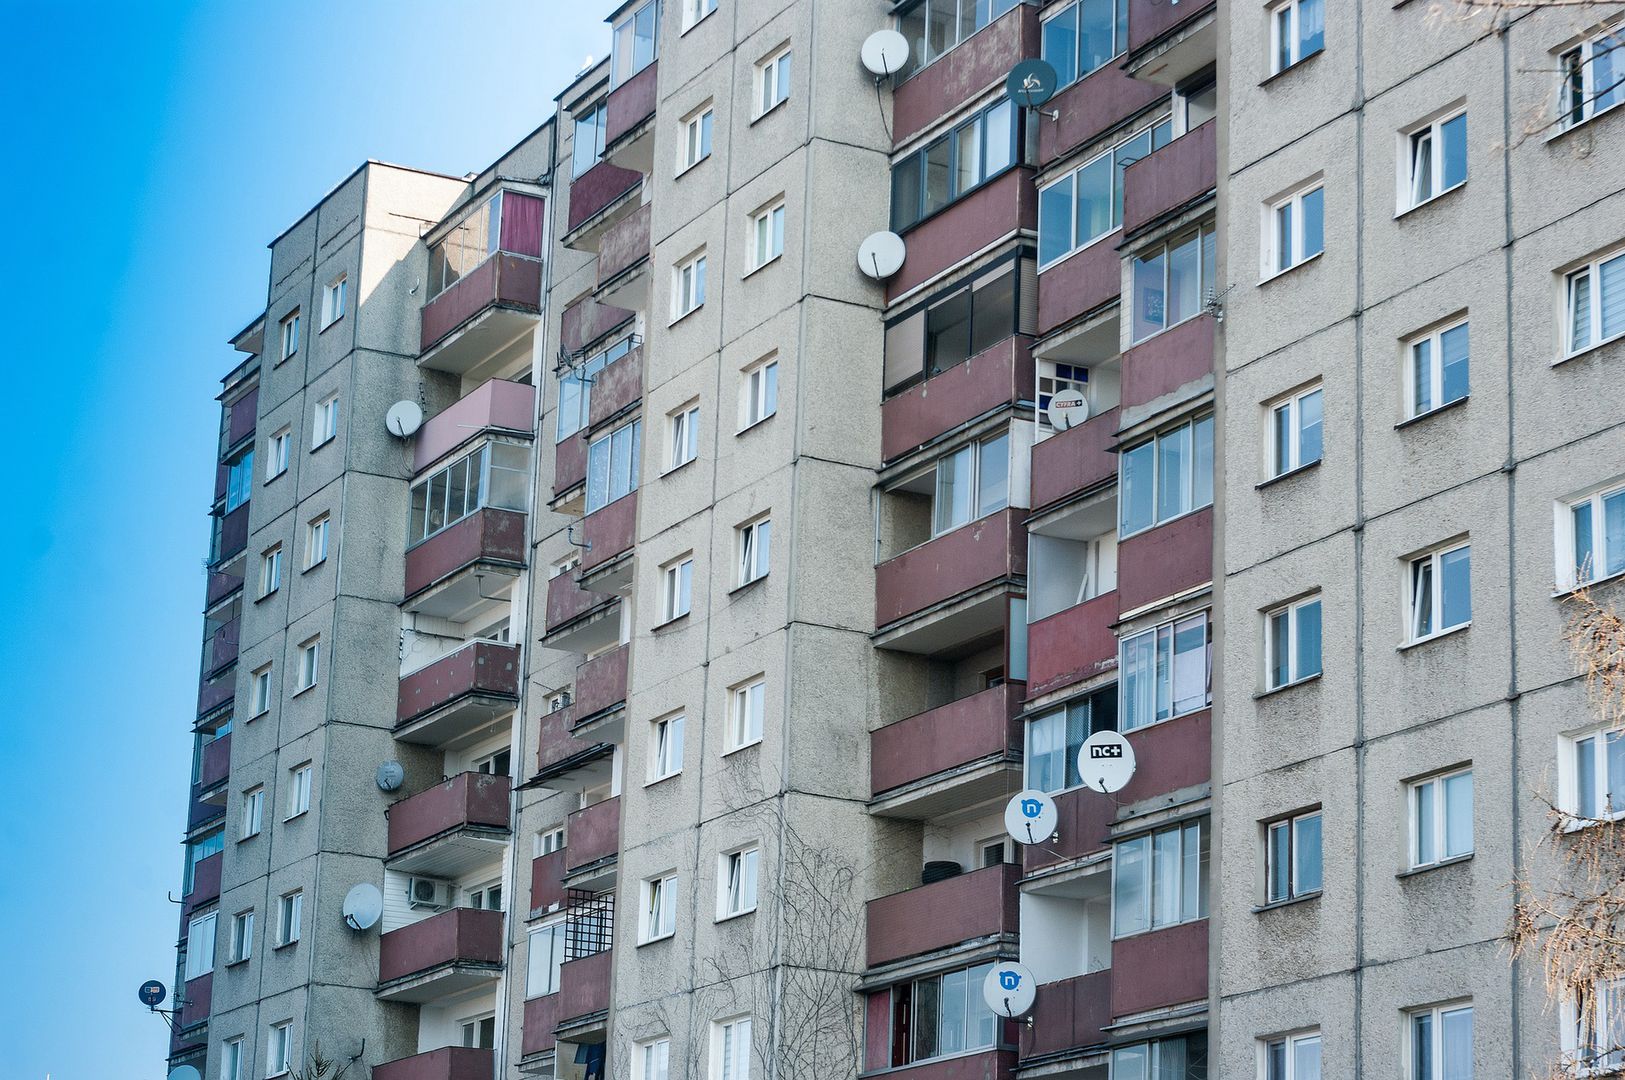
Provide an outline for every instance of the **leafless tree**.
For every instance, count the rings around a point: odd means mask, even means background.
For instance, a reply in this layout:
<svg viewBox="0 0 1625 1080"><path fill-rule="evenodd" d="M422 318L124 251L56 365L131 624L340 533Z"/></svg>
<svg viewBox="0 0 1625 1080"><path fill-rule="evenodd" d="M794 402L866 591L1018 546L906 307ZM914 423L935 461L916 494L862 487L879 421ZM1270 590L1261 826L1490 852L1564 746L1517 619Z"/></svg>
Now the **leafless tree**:
<svg viewBox="0 0 1625 1080"><path fill-rule="evenodd" d="M290 1073L290 1080L341 1080L362 1054L358 1054L339 1066L335 1060L324 1055L318 1042L314 1042L307 1056L305 1068Z"/></svg>

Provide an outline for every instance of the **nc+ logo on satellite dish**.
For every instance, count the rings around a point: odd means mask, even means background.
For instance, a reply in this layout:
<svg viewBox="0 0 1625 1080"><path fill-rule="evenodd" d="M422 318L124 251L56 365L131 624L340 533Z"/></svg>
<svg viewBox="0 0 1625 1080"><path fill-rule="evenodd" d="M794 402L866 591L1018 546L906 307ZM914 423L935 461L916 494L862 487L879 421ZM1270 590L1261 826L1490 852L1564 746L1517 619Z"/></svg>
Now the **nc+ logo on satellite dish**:
<svg viewBox="0 0 1625 1080"><path fill-rule="evenodd" d="M1006 990L1014 990L1019 987L1021 980L1021 976L1018 972L1010 970L1004 970L999 973L999 979L1001 987Z"/></svg>
<svg viewBox="0 0 1625 1080"><path fill-rule="evenodd" d="M1043 806L1041 800L1029 798L1021 801L1020 808L1023 815L1027 818L1032 819L1037 818L1042 814Z"/></svg>

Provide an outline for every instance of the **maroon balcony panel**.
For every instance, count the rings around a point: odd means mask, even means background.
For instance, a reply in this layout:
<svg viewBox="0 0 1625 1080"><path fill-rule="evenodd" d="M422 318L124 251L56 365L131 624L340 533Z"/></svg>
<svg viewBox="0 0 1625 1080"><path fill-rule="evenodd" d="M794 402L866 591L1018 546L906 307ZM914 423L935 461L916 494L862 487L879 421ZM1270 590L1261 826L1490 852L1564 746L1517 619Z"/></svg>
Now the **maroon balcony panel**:
<svg viewBox="0 0 1625 1080"><path fill-rule="evenodd" d="M1215 325L1211 316L1201 315L1146 339L1123 354L1121 391L1122 407L1142 405L1212 373L1215 353Z"/></svg>
<svg viewBox="0 0 1625 1080"><path fill-rule="evenodd" d="M1117 663L1117 638L1112 628L1119 614L1118 594L1113 590L1028 625L1028 694L1035 698L1111 670Z"/></svg>
<svg viewBox="0 0 1625 1080"><path fill-rule="evenodd" d="M629 644L623 644L616 649L602 654L578 666L575 677L572 705L567 709L572 726L624 702L626 698L628 681Z"/></svg>
<svg viewBox="0 0 1625 1080"><path fill-rule="evenodd" d="M893 723L871 733L871 791L875 795L981 759L1020 755L1023 743L1022 726L1016 719L1022 708L1026 684L1010 682Z"/></svg>
<svg viewBox="0 0 1625 1080"><path fill-rule="evenodd" d="M1030 339L1015 335L897 395L882 404L882 458L889 461L999 406L1032 398L1035 378Z"/></svg>
<svg viewBox="0 0 1625 1080"><path fill-rule="evenodd" d="M1111 1011L1114 1017L1122 1017L1158 1008L1205 999L1208 993L1208 919L1196 921L1119 939L1113 942L1113 968L1134 974L1130 977L1111 980Z"/></svg>
<svg viewBox="0 0 1625 1080"><path fill-rule="evenodd" d="M531 878L530 909L532 913L542 912L556 906L561 906L566 898L562 882L565 859L565 852L562 848L532 859Z"/></svg>
<svg viewBox="0 0 1625 1080"><path fill-rule="evenodd" d="M637 512L637 494L635 491L585 516L582 520L582 533L591 546L583 553L580 571L583 575L630 550L634 547Z"/></svg>
<svg viewBox="0 0 1625 1080"><path fill-rule="evenodd" d="M464 324L493 307L511 308L539 313L541 301L542 261L536 258L499 251L471 270L463 277L428 301L421 311L420 352L426 352Z"/></svg>
<svg viewBox="0 0 1625 1080"><path fill-rule="evenodd" d="M525 535L526 515L521 512L487 507L476 512L407 550L405 560L405 596L410 598L473 563L491 563L508 566L523 566L525 562Z"/></svg>
<svg viewBox="0 0 1625 1080"><path fill-rule="evenodd" d="M233 699L235 690L235 669L201 682L199 691L197 715L201 717L215 710Z"/></svg>
<svg viewBox="0 0 1625 1080"><path fill-rule="evenodd" d="M549 579L546 614L546 625L549 632L557 629L605 601L604 595L581 589L576 583L574 570L556 575Z"/></svg>
<svg viewBox="0 0 1625 1080"><path fill-rule="evenodd" d="M1026 573L1025 511L1010 508L979 519L900 554L876 567L876 626L883 627L988 584Z"/></svg>
<svg viewBox="0 0 1625 1080"><path fill-rule="evenodd" d="M372 1080L491 1080L495 1066L494 1050L449 1046L374 1066L371 1071Z"/></svg>
<svg viewBox="0 0 1625 1080"><path fill-rule="evenodd" d="M210 638L206 656L206 671L211 674L236 661L238 657L241 620L239 616L217 627Z"/></svg>
<svg viewBox="0 0 1625 1080"><path fill-rule="evenodd" d="M893 102L894 144L900 145L941 118L954 112L988 87L1002 83L1010 68L1023 59L1040 55L1040 30L1036 7L1023 4L986 26L896 87Z"/></svg>
<svg viewBox="0 0 1625 1080"><path fill-rule="evenodd" d="M1038 330L1041 335L1052 331L1078 316L1095 310L1119 297L1122 283L1122 259L1115 246L1121 239L1121 232L1115 231L1044 270L1038 277Z"/></svg>
<svg viewBox="0 0 1625 1080"><path fill-rule="evenodd" d="M867 931L867 964L872 968L900 959L950 947L969 940L1019 932L1017 880L1022 876L1020 866L1004 863L869 901L866 907Z"/></svg>
<svg viewBox="0 0 1625 1080"><path fill-rule="evenodd" d="M212 973L208 973L186 981L182 989L180 1011L177 1021L180 1026L184 1028L198 1024L210 1018L212 1003Z"/></svg>
<svg viewBox="0 0 1625 1080"><path fill-rule="evenodd" d="M657 101L656 73L659 62L649 64L636 74L615 88L607 98L605 120L605 146L611 146L619 139L653 116Z"/></svg>
<svg viewBox="0 0 1625 1080"><path fill-rule="evenodd" d="M862 1072L870 1072L889 1068L891 1056L891 992L889 988L867 994L865 1001L865 1048Z"/></svg>
<svg viewBox="0 0 1625 1080"><path fill-rule="evenodd" d="M568 306L561 315L561 343L566 350L573 353L578 351L634 317L635 312L600 303L588 297Z"/></svg>
<svg viewBox="0 0 1625 1080"><path fill-rule="evenodd" d="M1032 448L1032 503L1035 508L1046 507L1116 477L1119 463L1114 448L1119 412L1114 408L1093 416L1082 424L1051 436Z"/></svg>
<svg viewBox="0 0 1625 1080"><path fill-rule="evenodd" d="M619 846L620 818L620 799L616 797L601 801L571 814L566 821L566 870L572 871L617 854Z"/></svg>
<svg viewBox="0 0 1625 1080"><path fill-rule="evenodd" d="M602 369L594 378L589 403L588 427L594 427L615 416L640 399L642 394L642 365L641 346Z"/></svg>
<svg viewBox="0 0 1625 1080"><path fill-rule="evenodd" d="M568 961L561 965L556 1015L561 1025L575 1019L606 1010L609 1004L611 979L612 951L607 950L582 958Z"/></svg>
<svg viewBox="0 0 1625 1080"><path fill-rule="evenodd" d="M576 433L555 444L555 461L553 487L553 494L557 496L585 481L587 465L587 442L581 434Z"/></svg>
<svg viewBox="0 0 1625 1080"><path fill-rule="evenodd" d="M504 190L500 216L499 247L501 251L538 258L543 254L543 225L545 218L545 199L539 196Z"/></svg>
<svg viewBox="0 0 1625 1080"><path fill-rule="evenodd" d="M258 391L257 386L228 407L227 428L225 443L226 447L234 446L254 433L256 424Z"/></svg>
<svg viewBox="0 0 1625 1080"><path fill-rule="evenodd" d="M651 253L650 240L650 218L651 204L645 203L607 229L600 240L599 250L597 282L600 288L642 260L648 259Z"/></svg>
<svg viewBox="0 0 1625 1080"><path fill-rule="evenodd" d="M537 765L540 772L570 757L584 747L570 736L569 708L561 708L544 713L539 720Z"/></svg>
<svg viewBox="0 0 1625 1080"><path fill-rule="evenodd" d="M1018 229L1037 229L1037 201L1029 169L1016 167L907 231L907 255L900 271L887 283L889 301L961 262Z"/></svg>
<svg viewBox="0 0 1625 1080"><path fill-rule="evenodd" d="M519 648L515 645L486 641L474 641L401 679L398 692L397 723L405 723L462 697L477 694L517 699L519 687Z"/></svg>
<svg viewBox="0 0 1625 1080"><path fill-rule="evenodd" d="M1020 1052L1023 1059L1047 1055L1075 1048L1093 1046L1104 1041L1103 1027L1111 1022L1111 969L1100 971L1042 985L1038 989L1030 1026L1023 1026L1020 1035Z"/></svg>
<svg viewBox="0 0 1625 1080"><path fill-rule="evenodd" d="M387 810L390 856L435 836L468 826L483 826L505 830L509 824L511 780L507 776L466 772L391 805Z"/></svg>
<svg viewBox="0 0 1625 1080"><path fill-rule="evenodd" d="M1009 1050L988 1049L980 1052L929 1060L916 1064L889 1070L887 1075L902 1080L1006 1080L1014 1075L1017 1058L1015 1051Z"/></svg>
<svg viewBox="0 0 1625 1080"><path fill-rule="evenodd" d="M424 423L415 437L413 452L413 473L420 473L452 451L488 431L495 431L533 435L536 428L536 400L534 387L501 379L490 379Z"/></svg>
<svg viewBox="0 0 1625 1080"><path fill-rule="evenodd" d="M1059 114L1053 121L1049 115L1028 122L1039 124L1039 163L1044 168L1067 154L1099 138L1107 131L1155 103L1167 99L1167 87L1129 77L1114 61L1069 86L1044 106L1046 114Z"/></svg>
<svg viewBox="0 0 1625 1080"><path fill-rule="evenodd" d="M559 996L557 993L526 1000L524 1006L521 1051L522 1055L527 1056L553 1049L555 1044L553 1031L557 1025Z"/></svg>
<svg viewBox="0 0 1625 1080"><path fill-rule="evenodd" d="M569 188L569 209L567 230L573 231L637 186L642 181L642 174L634 170L620 168L605 161L601 161L572 181Z"/></svg>
<svg viewBox="0 0 1625 1080"><path fill-rule="evenodd" d="M1216 184L1216 120L1209 121L1131 164L1124 174L1123 230L1127 236L1161 216L1184 206L1213 191Z"/></svg>
<svg viewBox="0 0 1625 1080"><path fill-rule="evenodd" d="M217 853L198 861L193 869L191 890L185 895L186 907L188 912L219 898L221 889L221 879L222 855Z"/></svg>
<svg viewBox="0 0 1625 1080"><path fill-rule="evenodd" d="M1118 587L1120 611L1129 612L1155 601L1186 592L1212 580L1213 510L1209 507L1123 540L1118 547Z"/></svg>
<svg viewBox="0 0 1625 1080"><path fill-rule="evenodd" d="M225 515L219 528L219 543L215 561L216 565L226 561L243 551L247 542L249 517L249 502L244 503Z"/></svg>
<svg viewBox="0 0 1625 1080"><path fill-rule="evenodd" d="M198 787L204 789L212 788L227 779L229 775L230 763L231 733L228 733L210 742L203 747Z"/></svg>
<svg viewBox="0 0 1625 1080"><path fill-rule="evenodd" d="M221 570L214 570L209 572L206 594L206 605L212 607L241 588L244 580L241 575L229 573Z"/></svg>
<svg viewBox="0 0 1625 1080"><path fill-rule="evenodd" d="M379 983L384 984L453 963L500 965L503 958L502 924L503 912L469 908L453 908L426 919L383 934L379 946Z"/></svg>
<svg viewBox="0 0 1625 1080"><path fill-rule="evenodd" d="M205 823L224 814L224 806L218 803L204 801L195 797L190 800L187 822L188 831L195 830Z"/></svg>
<svg viewBox="0 0 1625 1080"><path fill-rule="evenodd" d="M1136 52L1184 24L1194 21L1199 16L1213 11L1216 6L1214 0L1189 2L1174 5L1164 0L1130 0L1128 50Z"/></svg>

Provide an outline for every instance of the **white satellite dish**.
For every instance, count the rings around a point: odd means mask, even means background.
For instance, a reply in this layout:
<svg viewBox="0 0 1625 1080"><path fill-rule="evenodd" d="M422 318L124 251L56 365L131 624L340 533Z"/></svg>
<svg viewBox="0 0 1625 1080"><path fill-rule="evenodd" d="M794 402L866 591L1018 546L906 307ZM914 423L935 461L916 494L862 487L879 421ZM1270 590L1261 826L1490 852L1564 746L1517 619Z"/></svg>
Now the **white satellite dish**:
<svg viewBox="0 0 1625 1080"><path fill-rule="evenodd" d="M863 66L872 74L878 77L887 77L901 70L907 62L910 52L910 45L902 33L891 29L883 29L870 35L861 46L860 57Z"/></svg>
<svg viewBox="0 0 1625 1080"><path fill-rule="evenodd" d="M1084 786L1101 793L1111 793L1120 790L1128 784L1135 772L1136 760L1132 744L1122 735L1114 731L1100 731L1089 736L1080 747L1078 758L1079 775Z"/></svg>
<svg viewBox="0 0 1625 1080"><path fill-rule="evenodd" d="M1090 412L1086 397L1081 391L1073 389L1060 390L1053 395L1046 411L1046 417L1051 426L1057 431L1064 431L1081 424L1089 418Z"/></svg>
<svg viewBox="0 0 1625 1080"><path fill-rule="evenodd" d="M1018 792L1007 805L1004 817L1007 832L1018 842L1029 845L1035 845L1046 842L1055 833L1058 822L1058 810L1053 799L1035 788Z"/></svg>
<svg viewBox="0 0 1625 1080"><path fill-rule="evenodd" d="M889 231L880 231L872 234L864 239L860 245L857 258L859 269L866 275L877 280L884 280L895 274L902 266L906 253L906 245L901 237Z"/></svg>
<svg viewBox="0 0 1625 1080"><path fill-rule="evenodd" d="M368 883L359 883L351 888L343 901L342 910L345 924L353 930L364 931L377 924L382 914L383 899L380 889L375 885Z"/></svg>
<svg viewBox="0 0 1625 1080"><path fill-rule="evenodd" d="M1036 997L1036 978L1031 970L1023 964L1012 962L1001 962L995 964L984 980L983 992L986 1003L993 1012L1000 1016L1011 1019L1022 1016L1031 1011Z"/></svg>
<svg viewBox="0 0 1625 1080"><path fill-rule="evenodd" d="M379 789L386 792L392 792L398 790L404 781L404 770L399 762L391 760L379 765L375 773L375 782Z"/></svg>
<svg viewBox="0 0 1625 1080"><path fill-rule="evenodd" d="M412 436L423 424L423 410L417 402L402 399L391 406L386 415L386 427L391 434L403 439Z"/></svg>
<svg viewBox="0 0 1625 1080"><path fill-rule="evenodd" d="M184 1064L173 1067L167 1075L168 1080L201 1080L201 1074L197 1068L191 1065Z"/></svg>

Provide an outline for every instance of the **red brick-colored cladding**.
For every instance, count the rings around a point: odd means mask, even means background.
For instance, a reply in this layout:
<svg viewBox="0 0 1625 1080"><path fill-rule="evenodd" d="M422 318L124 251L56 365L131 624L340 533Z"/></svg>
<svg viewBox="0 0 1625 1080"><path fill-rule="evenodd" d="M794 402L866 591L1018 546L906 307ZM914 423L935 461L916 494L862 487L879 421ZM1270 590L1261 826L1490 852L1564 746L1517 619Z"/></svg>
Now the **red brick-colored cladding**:
<svg viewBox="0 0 1625 1080"><path fill-rule="evenodd" d="M1031 121L1039 125L1038 155L1040 167L1044 167L1091 142L1140 111L1167 99L1167 87L1131 78L1114 63L1109 63L1065 89L1043 107L1045 113L1059 115L1055 120L1046 114Z"/></svg>
<svg viewBox="0 0 1625 1080"><path fill-rule="evenodd" d="M882 627L987 584L1026 573L1026 530L1022 519L1027 511L1010 508L972 522L900 554L876 567L876 627Z"/></svg>
<svg viewBox="0 0 1625 1080"><path fill-rule="evenodd" d="M590 546L583 554L580 572L585 573L630 550L635 543L637 498L635 491L585 516L582 520L582 533Z"/></svg>
<svg viewBox="0 0 1625 1080"><path fill-rule="evenodd" d="M623 644L614 650L600 655L578 666L575 677L573 702L566 711L571 727L626 700L628 680L629 644Z"/></svg>
<svg viewBox="0 0 1625 1080"><path fill-rule="evenodd" d="M589 402L588 423L593 428L616 415L641 398L642 390L641 376L642 370L641 345L601 370L594 378Z"/></svg>
<svg viewBox="0 0 1625 1080"><path fill-rule="evenodd" d="M1128 236L1160 216L1185 206L1216 188L1216 120L1210 120L1131 164L1124 173L1124 204L1122 228Z"/></svg>
<svg viewBox="0 0 1625 1080"><path fill-rule="evenodd" d="M221 570L213 570L209 572L206 596L206 604L211 607L241 588L244 580L241 575L229 573Z"/></svg>
<svg viewBox="0 0 1625 1080"><path fill-rule="evenodd" d="M217 627L209 640L206 653L206 675L212 675L238 659L240 628L240 616Z"/></svg>
<svg viewBox="0 0 1625 1080"><path fill-rule="evenodd" d="M486 641L474 641L399 680L397 723L405 723L464 696L475 693L517 699L519 683L518 664L519 648L515 645Z"/></svg>
<svg viewBox="0 0 1625 1080"><path fill-rule="evenodd" d="M1020 1052L1023 1059L1099 1044L1105 1040L1104 1028L1112 1019L1111 998L1112 972L1108 969L1041 985L1038 989L1030 1025L1023 1025L1020 1035Z"/></svg>
<svg viewBox="0 0 1625 1080"><path fill-rule="evenodd" d="M500 966L503 958L502 928L504 915L499 911L469 908L454 908L383 934L379 945L379 983L384 984L454 962Z"/></svg>
<svg viewBox="0 0 1625 1080"><path fill-rule="evenodd" d="M509 823L511 779L506 776L472 772L466 772L391 805L387 810L389 851L392 855L438 835L469 825L506 829Z"/></svg>
<svg viewBox="0 0 1625 1080"><path fill-rule="evenodd" d="M1122 275L1122 257L1115 247L1121 239L1121 232L1115 230L1090 245L1042 271L1038 276L1038 330L1041 335L1052 331L1080 315L1085 314L1117 299L1121 293Z"/></svg>
<svg viewBox="0 0 1625 1080"><path fill-rule="evenodd" d="M1130 52L1137 51L1178 27L1214 10L1216 6L1214 0L1204 3L1171 4L1164 0L1130 0L1128 48Z"/></svg>
<svg viewBox="0 0 1625 1080"><path fill-rule="evenodd" d="M1134 973L1133 977L1113 980L1111 986L1111 1013L1118 1018L1158 1008L1205 999L1208 992L1208 963L1209 922L1205 919L1118 939L1113 942L1113 969Z"/></svg>
<svg viewBox="0 0 1625 1080"><path fill-rule="evenodd" d="M1021 4L969 37L897 86L893 94L894 146L899 146L938 120L954 112L992 85L1001 84L1012 67L1023 59L1040 55L1040 26L1036 7Z"/></svg>
<svg viewBox="0 0 1625 1080"><path fill-rule="evenodd" d="M1118 592L1111 591L1030 624L1028 628L1028 693L1032 699L1111 670L1117 663L1117 638L1112 628L1119 614Z"/></svg>
<svg viewBox="0 0 1625 1080"><path fill-rule="evenodd" d="M234 445L254 432L256 423L257 407L259 389L257 386L229 406L226 443L228 447Z"/></svg>
<svg viewBox="0 0 1625 1080"><path fill-rule="evenodd" d="M887 1075L902 1080L996 1080L1013 1076L1017 1060L1015 1051L990 1049L979 1052L930 1060L889 1070Z"/></svg>
<svg viewBox="0 0 1625 1080"><path fill-rule="evenodd" d="M538 857L532 860L531 877L530 910L533 916L556 906L562 906L565 899L565 891L562 883L565 860L565 850L561 848Z"/></svg>
<svg viewBox="0 0 1625 1080"><path fill-rule="evenodd" d="M229 777L230 762L231 734L228 733L206 744L203 749L198 788L205 789L213 787Z"/></svg>
<svg viewBox="0 0 1625 1080"><path fill-rule="evenodd" d="M198 861L193 870L191 890L185 895L186 907L188 912L220 897L222 856L219 852Z"/></svg>
<svg viewBox="0 0 1625 1080"><path fill-rule="evenodd" d="M587 464L587 441L578 431L555 444L555 461L553 485L553 494L557 496L585 481Z"/></svg>
<svg viewBox="0 0 1625 1080"><path fill-rule="evenodd" d="M521 432L527 435L533 434L536 427L535 387L500 379L490 379L424 423L414 439L413 456L414 473L420 473L441 458L487 431Z"/></svg>
<svg viewBox="0 0 1625 1080"><path fill-rule="evenodd" d="M573 354L634 317L635 312L597 302L587 297L567 307L561 315L561 341L563 348Z"/></svg>
<svg viewBox="0 0 1625 1080"><path fill-rule="evenodd" d="M642 179L642 174L634 170L620 168L605 161L601 161L571 182L569 190L568 230L574 230L638 185Z"/></svg>
<svg viewBox="0 0 1625 1080"><path fill-rule="evenodd" d="M612 146L616 141L652 116L656 108L657 92L656 74L658 62L649 64L635 75L615 88L607 98L605 118L605 146Z"/></svg>
<svg viewBox="0 0 1625 1080"><path fill-rule="evenodd" d="M223 516L219 530L219 542L216 564L224 562L242 551L246 546L248 533L249 503L245 502Z"/></svg>
<svg viewBox="0 0 1625 1080"><path fill-rule="evenodd" d="M556 1016L561 1024L574 1019L606 1010L609 1005L612 951L607 950L579 959L567 961L560 968L560 989L557 995Z"/></svg>
<svg viewBox="0 0 1625 1080"><path fill-rule="evenodd" d="M212 972L186 981L183 986L177 1021L179 1026L184 1028L193 1026L209 1018L212 1006Z"/></svg>
<svg viewBox="0 0 1625 1080"><path fill-rule="evenodd" d="M1016 885L1022 870L1012 863L981 869L869 901L866 906L867 940L867 962L870 967L952 946L971 939L1019 932L1019 895Z"/></svg>
<svg viewBox="0 0 1625 1080"><path fill-rule="evenodd" d="M1204 377L1213 371L1215 350L1214 336L1215 326L1211 316L1201 315L1148 338L1126 351L1122 358L1121 405L1126 408L1146 404L1172 391Z"/></svg>
<svg viewBox="0 0 1625 1080"><path fill-rule="evenodd" d="M1030 338L1015 335L885 401L882 406L882 459L889 461L1001 405L1031 397L1035 377Z"/></svg>
<svg viewBox="0 0 1625 1080"><path fill-rule="evenodd" d="M1137 774L1123 790L1111 796L1079 788L1059 794L1055 799L1060 816L1057 841L1046 846L1024 848L1024 867L1030 873L1064 860L1090 855L1109 846L1108 835L1118 805L1129 805L1160 795L1200 785L1211 778L1211 710L1204 710L1127 733L1137 758Z"/></svg>
<svg viewBox="0 0 1625 1080"><path fill-rule="evenodd" d="M1009 682L893 723L871 733L871 792L877 794L977 760L1009 754L1019 756L1023 743L1023 725L1016 719L1022 710L1025 683Z"/></svg>
<svg viewBox="0 0 1625 1080"><path fill-rule="evenodd" d="M494 1070L494 1050L449 1046L374 1066L371 1073L372 1080L489 1080Z"/></svg>
<svg viewBox="0 0 1625 1080"><path fill-rule="evenodd" d="M1135 611L1147 604L1194 589L1212 580L1213 510L1208 507L1136 535L1118 544L1118 588L1120 609L1125 612Z"/></svg>
<svg viewBox="0 0 1625 1080"><path fill-rule="evenodd" d="M1021 229L1034 230L1037 226L1037 198L1030 168L1017 166L907 231L907 253L902 269L887 282L887 296L889 301L958 264L997 241Z"/></svg>
<svg viewBox="0 0 1625 1080"><path fill-rule="evenodd" d="M650 233L651 204L646 203L605 230L599 244L597 283L601 287L640 261L648 258L651 254Z"/></svg>
<svg viewBox="0 0 1625 1080"><path fill-rule="evenodd" d="M1043 508L1116 477L1119 459L1114 451L1119 411L1114 408L1093 416L1083 423L1036 443L1032 451L1032 502L1035 509Z"/></svg>
<svg viewBox="0 0 1625 1080"><path fill-rule="evenodd" d="M421 311L420 352L426 352L465 323L493 306L511 307L539 313L541 300L542 262L537 258L499 252L484 261L455 283L427 302Z"/></svg>
<svg viewBox="0 0 1625 1080"><path fill-rule="evenodd" d="M609 598L605 595L581 589L576 583L574 571L555 575L549 579L546 610L546 628L551 632L583 614Z"/></svg>
<svg viewBox="0 0 1625 1080"><path fill-rule="evenodd" d="M211 712L232 700L235 692L235 670L210 678L204 678L199 689L197 715L201 717Z"/></svg>
<svg viewBox="0 0 1625 1080"><path fill-rule="evenodd" d="M551 1049L555 1046L554 1031L558 1019L557 1015L559 995L555 993L526 1000L524 1006L521 1053L527 1056ZM490 1075L489 1069L479 1080L486 1080Z"/></svg>
<svg viewBox="0 0 1625 1080"><path fill-rule="evenodd" d="M476 561L511 566L523 566L525 561L525 513L488 507L476 512L406 551L404 594L410 598Z"/></svg>
<svg viewBox="0 0 1625 1080"><path fill-rule="evenodd" d="M619 848L620 812L620 797L613 797L577 811L566 817L566 870L572 871L616 854Z"/></svg>

